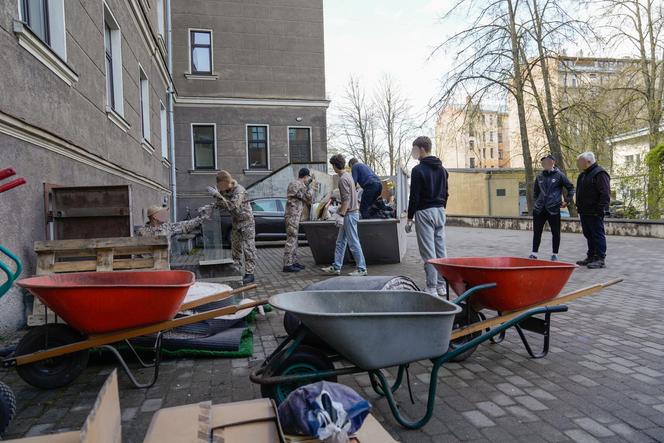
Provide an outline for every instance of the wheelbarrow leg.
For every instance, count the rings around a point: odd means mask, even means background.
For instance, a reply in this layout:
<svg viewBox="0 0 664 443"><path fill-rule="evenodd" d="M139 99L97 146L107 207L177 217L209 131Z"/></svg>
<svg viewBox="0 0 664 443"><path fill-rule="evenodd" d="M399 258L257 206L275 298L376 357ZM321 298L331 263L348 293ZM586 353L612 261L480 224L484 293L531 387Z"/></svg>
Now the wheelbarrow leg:
<svg viewBox="0 0 664 443"><path fill-rule="evenodd" d="M122 367L124 371L134 386L139 389L150 388L156 383L159 373L161 359L162 339L162 333L158 332L155 341L153 362L146 364L140 357L131 343L127 340L125 340L125 344L127 345L139 362L140 365L145 368L154 368L152 377L148 383L140 383L135 376L118 350L113 345L105 345L100 347L112 352Z"/></svg>
<svg viewBox="0 0 664 443"><path fill-rule="evenodd" d="M546 312L544 319L532 317L516 325L514 325L526 350L532 358L537 359L544 357L548 354L550 342L550 322L551 314ZM543 344L541 352L534 352L530 345L529 341L524 333L524 329L537 334L541 334L543 337Z"/></svg>
<svg viewBox="0 0 664 443"><path fill-rule="evenodd" d="M398 370L397 377L394 384L392 385L390 389L392 393L396 392L399 388L403 380L403 376L407 365L399 365ZM380 396L385 396L384 392L376 376L371 372L369 374L371 384L374 391Z"/></svg>

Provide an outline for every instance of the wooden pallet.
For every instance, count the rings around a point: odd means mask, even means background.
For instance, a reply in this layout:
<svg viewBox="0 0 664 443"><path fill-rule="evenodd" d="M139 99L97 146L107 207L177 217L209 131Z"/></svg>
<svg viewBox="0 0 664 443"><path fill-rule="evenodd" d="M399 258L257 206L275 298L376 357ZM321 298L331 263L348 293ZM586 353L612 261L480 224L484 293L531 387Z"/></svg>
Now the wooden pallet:
<svg viewBox="0 0 664 443"><path fill-rule="evenodd" d="M37 255L36 275L45 275L57 273L82 272L95 272L144 269L169 270L169 260L168 237L161 237L129 237L69 240L36 241L34 245L34 250ZM63 322L56 315L35 298L32 313L28 318L28 326L38 326L48 322Z"/></svg>

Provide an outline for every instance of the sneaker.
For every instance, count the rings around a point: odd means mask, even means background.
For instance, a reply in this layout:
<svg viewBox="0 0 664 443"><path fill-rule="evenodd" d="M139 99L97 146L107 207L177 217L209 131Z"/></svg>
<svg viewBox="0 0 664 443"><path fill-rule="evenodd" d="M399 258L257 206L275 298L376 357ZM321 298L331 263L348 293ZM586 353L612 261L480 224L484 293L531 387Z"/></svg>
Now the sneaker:
<svg viewBox="0 0 664 443"><path fill-rule="evenodd" d="M436 288L436 292L439 297L446 297L447 295L447 290L445 286L441 286Z"/></svg>
<svg viewBox="0 0 664 443"><path fill-rule="evenodd" d="M549 259L554 262L560 261L559 260L559 258L557 254L552 254L551 258Z"/></svg>
<svg viewBox="0 0 664 443"><path fill-rule="evenodd" d="M301 270L300 268L295 266L296 265L291 265L287 266L284 266L283 268L283 272L290 273L300 272Z"/></svg>
<svg viewBox="0 0 664 443"><path fill-rule="evenodd" d="M536 255L532 254L530 254L528 258L531 259L535 259L535 260L539 258Z"/></svg>
<svg viewBox="0 0 664 443"><path fill-rule="evenodd" d="M245 274L242 281L243 281L243 284L246 285L254 282L255 280L254 274Z"/></svg>
<svg viewBox="0 0 664 443"><path fill-rule="evenodd" d="M328 266L330 267L321 268L321 271L326 274L333 275L339 275L341 274L341 270L334 268L334 266Z"/></svg>
<svg viewBox="0 0 664 443"><path fill-rule="evenodd" d="M588 255L585 259L577 261L576 264L580 266L586 266L591 262L593 261L593 258L589 256Z"/></svg>
<svg viewBox="0 0 664 443"><path fill-rule="evenodd" d="M426 293L434 296L438 296L437 289L435 288L427 288L423 291Z"/></svg>
<svg viewBox="0 0 664 443"><path fill-rule="evenodd" d="M367 276L368 274L367 270L362 270L358 269L348 274L350 276L356 277L361 276Z"/></svg>
<svg viewBox="0 0 664 443"><path fill-rule="evenodd" d="M300 270L304 270L306 267L303 265L299 263L295 263L291 266L293 266L300 269Z"/></svg>
<svg viewBox="0 0 664 443"><path fill-rule="evenodd" d="M596 257L595 259L587 264L588 269L598 269L605 268L605 260L604 258Z"/></svg>

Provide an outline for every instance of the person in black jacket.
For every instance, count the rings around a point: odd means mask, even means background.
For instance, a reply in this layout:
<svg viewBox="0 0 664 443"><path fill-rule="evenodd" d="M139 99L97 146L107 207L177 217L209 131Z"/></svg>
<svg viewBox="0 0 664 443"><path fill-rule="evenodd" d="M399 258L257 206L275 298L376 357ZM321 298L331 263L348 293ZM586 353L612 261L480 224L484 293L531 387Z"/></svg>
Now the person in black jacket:
<svg viewBox="0 0 664 443"><path fill-rule="evenodd" d="M431 154L432 148L431 140L425 136L421 136L414 141L411 153L412 159L419 160L419 164L412 169L408 213L407 232L411 232L414 220L416 227L416 232L420 254L424 262L426 277L426 292L435 295L444 296L446 292L444 278L438 274L433 265L426 263L429 259L446 257L445 232L445 209L448 198L448 172L443 166L441 160Z"/></svg>
<svg viewBox="0 0 664 443"><path fill-rule="evenodd" d="M560 209L568 206L572 201L574 194L574 187L567 177L555 166L555 158L549 154L541 159L543 170L537 177L534 184L534 196L536 200L533 209L533 223L534 229L533 236L532 251L529 258L536 259L544 227L548 221L552 234L552 261L558 261L558 255L560 243L561 220ZM563 201L563 188L567 191Z"/></svg>
<svg viewBox="0 0 664 443"><path fill-rule="evenodd" d="M608 214L610 201L610 176L602 167L598 165L593 152L587 152L578 156L577 165L581 173L578 177L577 183L576 205L580 217L583 233L588 245L587 256L584 260L577 261L578 265L586 266L591 269L604 268L607 247L604 226L604 216Z"/></svg>

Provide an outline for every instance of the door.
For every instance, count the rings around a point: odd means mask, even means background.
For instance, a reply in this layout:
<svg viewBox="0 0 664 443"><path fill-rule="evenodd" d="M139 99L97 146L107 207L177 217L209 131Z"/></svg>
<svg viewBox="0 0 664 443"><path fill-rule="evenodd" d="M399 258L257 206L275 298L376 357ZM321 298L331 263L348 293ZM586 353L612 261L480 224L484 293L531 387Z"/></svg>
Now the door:
<svg viewBox="0 0 664 443"><path fill-rule="evenodd" d="M311 128L295 127L291 127L289 130L289 140L290 162L293 163L311 163L311 153L312 149L311 140Z"/></svg>

